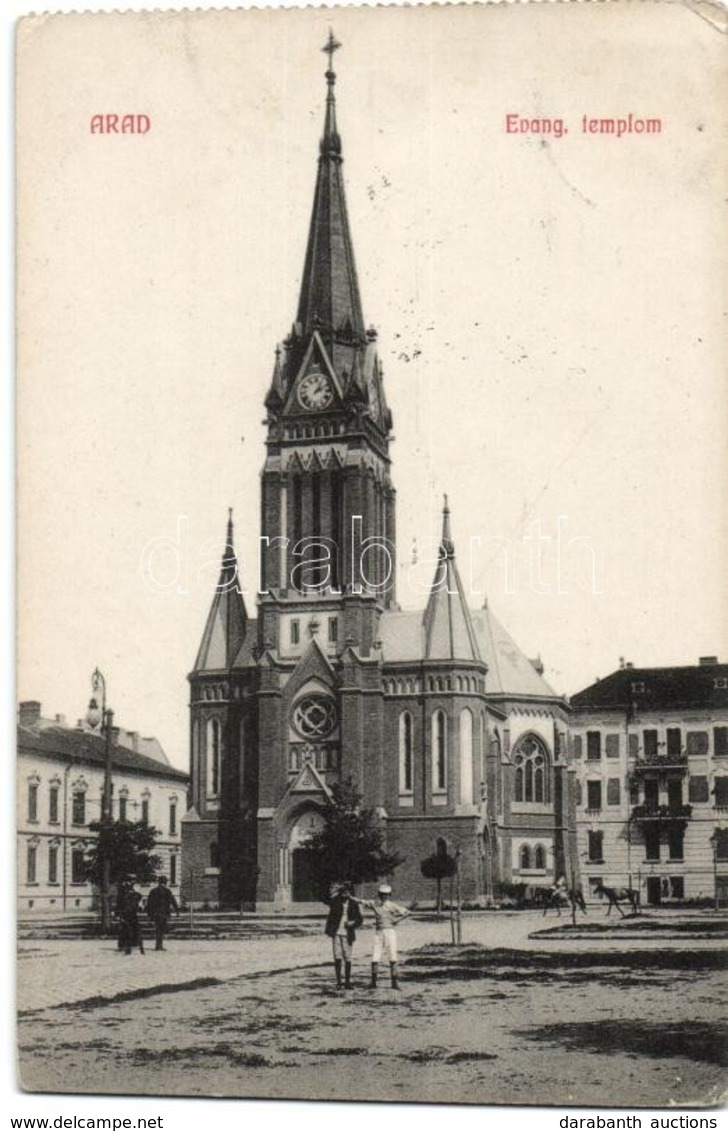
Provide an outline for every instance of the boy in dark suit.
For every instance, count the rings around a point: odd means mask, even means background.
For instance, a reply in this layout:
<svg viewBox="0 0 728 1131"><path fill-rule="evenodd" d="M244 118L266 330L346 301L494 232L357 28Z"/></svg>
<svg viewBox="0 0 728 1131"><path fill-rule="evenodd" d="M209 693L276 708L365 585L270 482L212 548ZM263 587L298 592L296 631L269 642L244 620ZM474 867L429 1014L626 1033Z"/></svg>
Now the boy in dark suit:
<svg viewBox="0 0 728 1131"><path fill-rule="evenodd" d="M345 976L343 984L344 989L352 989L351 975L353 947L356 936L356 929L362 925L362 916L357 903L352 899L352 886L348 883L333 884L329 894L325 901L329 908L325 929L326 935L332 939L333 954L337 989L342 989L342 964Z"/></svg>

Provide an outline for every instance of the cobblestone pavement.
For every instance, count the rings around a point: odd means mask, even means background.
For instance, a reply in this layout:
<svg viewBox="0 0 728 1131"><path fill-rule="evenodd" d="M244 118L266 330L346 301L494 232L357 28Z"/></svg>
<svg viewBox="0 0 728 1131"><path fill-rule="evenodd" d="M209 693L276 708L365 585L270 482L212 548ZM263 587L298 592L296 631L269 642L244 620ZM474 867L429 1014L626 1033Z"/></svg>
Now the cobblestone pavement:
<svg viewBox="0 0 728 1131"><path fill-rule="evenodd" d="M111 939L29 940L18 943L16 1006L21 1013L83 1002L94 997L110 998L136 991L153 991L155 987L191 985L202 978L223 982L250 975L321 965L330 962L329 943L323 936L323 919L312 935L280 935L280 920L276 923L276 934L266 935L266 922L258 919L259 937L236 939L175 939L173 930L164 952L156 952L148 939L144 957L135 950L130 957L120 953ZM662 948L723 948L725 940L708 938L698 941L677 937L654 939L631 932L627 920L606 937L595 937L577 932L568 937L554 935L532 938L528 935L559 923L553 916L547 919L537 912L503 912L463 916L462 942L527 950L547 950L554 953L588 950L598 954L606 951ZM411 918L398 931L402 954L428 943L447 943L451 938L449 921ZM356 949L357 964L364 968L368 961L372 930L362 929ZM603 915L590 915L590 923L603 925Z"/></svg>

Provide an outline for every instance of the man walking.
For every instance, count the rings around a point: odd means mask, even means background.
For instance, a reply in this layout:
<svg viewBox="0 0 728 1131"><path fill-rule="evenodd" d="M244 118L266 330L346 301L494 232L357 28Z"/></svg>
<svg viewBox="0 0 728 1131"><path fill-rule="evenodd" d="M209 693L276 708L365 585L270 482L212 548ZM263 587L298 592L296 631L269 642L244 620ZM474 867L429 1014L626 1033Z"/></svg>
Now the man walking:
<svg viewBox="0 0 728 1131"><path fill-rule="evenodd" d="M398 922L409 916L410 911L390 900L392 889L389 885L383 884L379 887L377 900L355 900L361 905L373 911L375 916L375 933L372 960L370 989L377 988L378 967L384 950L387 950L390 965L392 989L399 990L397 970L397 942L395 926Z"/></svg>
<svg viewBox="0 0 728 1131"><path fill-rule="evenodd" d="M168 921L173 910L178 914L180 909L172 892L166 885L167 881L165 876L159 876L157 887L151 890L147 899L147 912L155 927L155 950L159 951L164 950L164 937L167 929Z"/></svg>
<svg viewBox="0 0 728 1131"><path fill-rule="evenodd" d="M330 906L324 932L332 939L333 955L337 989L342 989L342 963L344 967L345 979L343 985L344 990L353 988L351 981L352 957L357 928L361 926L363 921L357 902L352 896L352 886L348 883L333 885L328 898L324 901Z"/></svg>

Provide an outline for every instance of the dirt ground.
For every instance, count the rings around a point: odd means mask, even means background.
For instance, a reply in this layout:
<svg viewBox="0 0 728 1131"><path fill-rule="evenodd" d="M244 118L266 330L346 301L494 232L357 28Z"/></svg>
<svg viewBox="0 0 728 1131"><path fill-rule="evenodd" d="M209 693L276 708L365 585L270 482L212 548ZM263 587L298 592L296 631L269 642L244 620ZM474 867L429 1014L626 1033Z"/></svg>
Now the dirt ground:
<svg viewBox="0 0 728 1131"><path fill-rule="evenodd" d="M548 940L536 939L536 949L428 944L409 951L401 965L401 992L392 991L384 977L377 991L369 991L365 953L359 957L354 991L336 992L331 964L239 975L222 983L157 987L110 1001L101 1000L29 1012L18 1023L23 1087L31 1091L204 1096L350 1099L624 1107L703 1106L717 1103L727 1094L728 1030L724 1022L725 951L666 948L656 939L652 949L594 951L575 938L572 950L549 951Z"/></svg>

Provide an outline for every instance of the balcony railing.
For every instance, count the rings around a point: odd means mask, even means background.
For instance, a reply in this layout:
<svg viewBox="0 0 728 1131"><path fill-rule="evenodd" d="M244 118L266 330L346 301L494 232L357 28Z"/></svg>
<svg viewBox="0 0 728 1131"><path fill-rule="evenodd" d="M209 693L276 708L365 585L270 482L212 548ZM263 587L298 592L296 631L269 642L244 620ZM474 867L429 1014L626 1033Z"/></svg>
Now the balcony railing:
<svg viewBox="0 0 728 1131"><path fill-rule="evenodd" d="M659 752L640 756L635 762L633 768L633 773L681 770L687 773L688 759L686 752L672 753Z"/></svg>
<svg viewBox="0 0 728 1131"><path fill-rule="evenodd" d="M687 820L691 817L692 807L686 804L648 805L648 804L634 806L632 810L632 819L636 821L666 821Z"/></svg>

